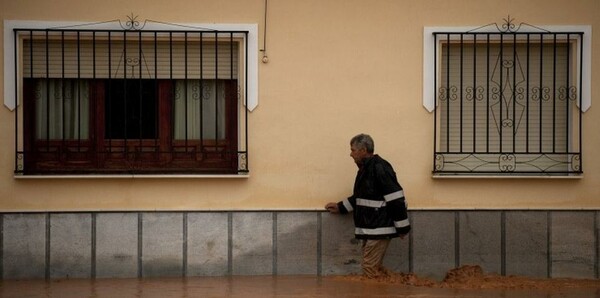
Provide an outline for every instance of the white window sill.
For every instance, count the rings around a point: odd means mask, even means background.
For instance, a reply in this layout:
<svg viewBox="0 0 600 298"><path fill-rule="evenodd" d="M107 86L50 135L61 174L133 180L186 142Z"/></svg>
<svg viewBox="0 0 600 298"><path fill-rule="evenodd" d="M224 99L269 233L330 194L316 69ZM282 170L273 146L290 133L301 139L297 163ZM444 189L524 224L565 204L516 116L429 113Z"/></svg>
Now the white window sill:
<svg viewBox="0 0 600 298"><path fill-rule="evenodd" d="M526 175L473 175L464 174L466 175L458 174L433 174L432 177L434 179L570 179L583 179L583 174L559 175L542 175L538 174Z"/></svg>
<svg viewBox="0 0 600 298"><path fill-rule="evenodd" d="M112 175L14 175L14 179L25 179L23 180L32 179L149 179L208 179L226 179L249 178L250 174L228 174L224 175L210 174L203 175L197 174L182 174L178 175L156 174L121 174L117 175Z"/></svg>

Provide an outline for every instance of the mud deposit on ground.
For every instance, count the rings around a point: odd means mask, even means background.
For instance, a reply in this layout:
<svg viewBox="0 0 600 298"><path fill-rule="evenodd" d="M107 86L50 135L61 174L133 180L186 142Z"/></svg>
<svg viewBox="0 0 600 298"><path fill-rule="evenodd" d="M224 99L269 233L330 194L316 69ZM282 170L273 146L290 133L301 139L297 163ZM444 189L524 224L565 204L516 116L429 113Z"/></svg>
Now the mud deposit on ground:
<svg viewBox="0 0 600 298"><path fill-rule="evenodd" d="M503 276L496 274L484 273L481 267L476 265L466 265L447 272L445 277L440 283L431 279L420 277L412 273L404 273L388 272L387 275L372 279L367 278L359 275L341 276L335 277L340 279L347 280L404 285L409 286L439 288L458 289L533 289L548 290L570 288L593 288L600 289L600 280L594 279L578 279L562 278L542 279L511 275L507 276Z"/></svg>

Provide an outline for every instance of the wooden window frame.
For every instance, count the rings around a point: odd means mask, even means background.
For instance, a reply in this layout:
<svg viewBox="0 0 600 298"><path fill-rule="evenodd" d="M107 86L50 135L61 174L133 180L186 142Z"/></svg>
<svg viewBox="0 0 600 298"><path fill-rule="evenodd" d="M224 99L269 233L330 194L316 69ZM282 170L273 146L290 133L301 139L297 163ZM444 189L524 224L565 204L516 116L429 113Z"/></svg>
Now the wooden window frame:
<svg viewBox="0 0 600 298"><path fill-rule="evenodd" d="M24 127L23 136L25 153L24 174L45 174L50 175L73 174L235 174L238 170L238 113L237 80L221 80L225 90L225 140L173 140L173 104L174 84L172 80L157 80L158 90L158 135L156 139L108 139L105 135L105 114L106 80L90 80L89 95L89 138L85 140L50 140L36 139L34 127L36 127L34 81L40 79L24 79Z"/></svg>

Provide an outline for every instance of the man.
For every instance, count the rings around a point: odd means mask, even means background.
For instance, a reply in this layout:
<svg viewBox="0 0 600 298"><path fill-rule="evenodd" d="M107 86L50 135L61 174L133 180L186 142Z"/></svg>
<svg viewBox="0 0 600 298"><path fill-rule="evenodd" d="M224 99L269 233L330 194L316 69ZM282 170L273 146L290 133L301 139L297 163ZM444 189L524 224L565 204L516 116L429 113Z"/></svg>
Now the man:
<svg viewBox="0 0 600 298"><path fill-rule="evenodd" d="M405 200L402 188L398 182L396 175L391 165L385 160L374 153L374 143L372 138L365 134L359 134L350 140L351 151L350 155L359 168L355 181L353 195L346 199L337 203L331 202L324 207L330 212L345 214L353 211L355 230L355 237L362 240L362 251L363 255L362 266L363 273L371 279L389 274L382 264L384 256L392 238L398 237L403 238L410 230Z"/></svg>

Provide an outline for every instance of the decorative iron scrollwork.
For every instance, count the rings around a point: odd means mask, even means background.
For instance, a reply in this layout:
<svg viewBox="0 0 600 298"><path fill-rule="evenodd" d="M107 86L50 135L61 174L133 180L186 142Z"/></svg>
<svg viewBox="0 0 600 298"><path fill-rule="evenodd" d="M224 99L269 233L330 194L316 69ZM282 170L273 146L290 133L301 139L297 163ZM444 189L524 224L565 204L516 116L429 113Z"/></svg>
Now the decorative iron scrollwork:
<svg viewBox="0 0 600 298"><path fill-rule="evenodd" d="M502 64L504 68L508 68L509 69L514 67L514 61L512 60L504 60L503 59Z"/></svg>
<svg viewBox="0 0 600 298"><path fill-rule="evenodd" d="M444 160L444 156L441 154L436 154L435 157L435 170L437 171L441 171L444 169L444 165L445 161Z"/></svg>
<svg viewBox="0 0 600 298"><path fill-rule="evenodd" d="M137 31L141 30L145 27L146 23L146 21L144 21L143 25L140 26L140 22L137 20L138 16L134 16L132 12L131 14L127 16L127 20L124 26L120 20L119 19L119 23L122 29L132 31Z"/></svg>
<svg viewBox="0 0 600 298"><path fill-rule="evenodd" d="M502 172L512 172L515 170L516 166L516 158L514 154L501 154L499 157L499 170Z"/></svg>
<svg viewBox="0 0 600 298"><path fill-rule="evenodd" d="M502 127L504 128L509 127L513 127L514 120L513 122L513 120L509 118L506 118L502 120Z"/></svg>
<svg viewBox="0 0 600 298"><path fill-rule="evenodd" d="M491 99L494 101L499 101L501 97L500 87L492 87L491 90Z"/></svg>
<svg viewBox="0 0 600 298"><path fill-rule="evenodd" d="M540 99L544 101L548 101L550 98L550 89L549 87L545 87L539 88L541 87L535 87L533 88L532 89L532 95L531 99L534 101L539 101Z"/></svg>
<svg viewBox="0 0 600 298"><path fill-rule="evenodd" d="M475 87L469 86L466 88L466 92L465 97L468 101L472 101L474 99L478 101L482 101L484 98L485 87L479 86Z"/></svg>
<svg viewBox="0 0 600 298"><path fill-rule="evenodd" d="M515 95L516 95L515 99L519 101L524 101L525 99L525 88L521 87L517 87L516 89L515 87Z"/></svg>
<svg viewBox="0 0 600 298"><path fill-rule="evenodd" d="M18 172L23 172L24 168L24 153L22 152L18 152L16 155L17 160L16 167L15 171Z"/></svg>
<svg viewBox="0 0 600 298"><path fill-rule="evenodd" d="M515 18L511 18L509 14L507 17L508 18L503 18L504 23L501 26L501 30L499 27L499 31L507 33L515 32L519 30L521 26L521 24L520 23L518 27L513 23L514 19Z"/></svg>
<svg viewBox="0 0 600 298"><path fill-rule="evenodd" d="M566 86L563 86L558 89L559 93L558 95L558 99L562 101L568 100L573 101L577 99L577 89L575 86L571 86L567 88Z"/></svg>
<svg viewBox="0 0 600 298"><path fill-rule="evenodd" d="M247 152L239 152L238 155L238 171L248 171L247 162Z"/></svg>
<svg viewBox="0 0 600 298"><path fill-rule="evenodd" d="M507 18L503 18L503 23L499 26L498 23L493 23L489 24L467 31L468 32L473 32L486 27L491 26L495 26L496 29L501 33L515 33L519 31L523 25L545 32L551 32L547 30L527 23L522 22L517 25L516 25L514 21L515 19L510 17L508 14Z"/></svg>
<svg viewBox="0 0 600 298"><path fill-rule="evenodd" d="M445 100L456 101L458 98L458 89L455 85L450 87L440 87L439 91L440 97L439 95L440 101L447 101Z"/></svg>
<svg viewBox="0 0 600 298"><path fill-rule="evenodd" d="M129 66L134 67L139 65L140 59L136 57L132 57L134 58L127 58L126 61L126 65Z"/></svg>
<svg viewBox="0 0 600 298"><path fill-rule="evenodd" d="M571 169L576 172L581 171L581 156L578 154L571 156Z"/></svg>

